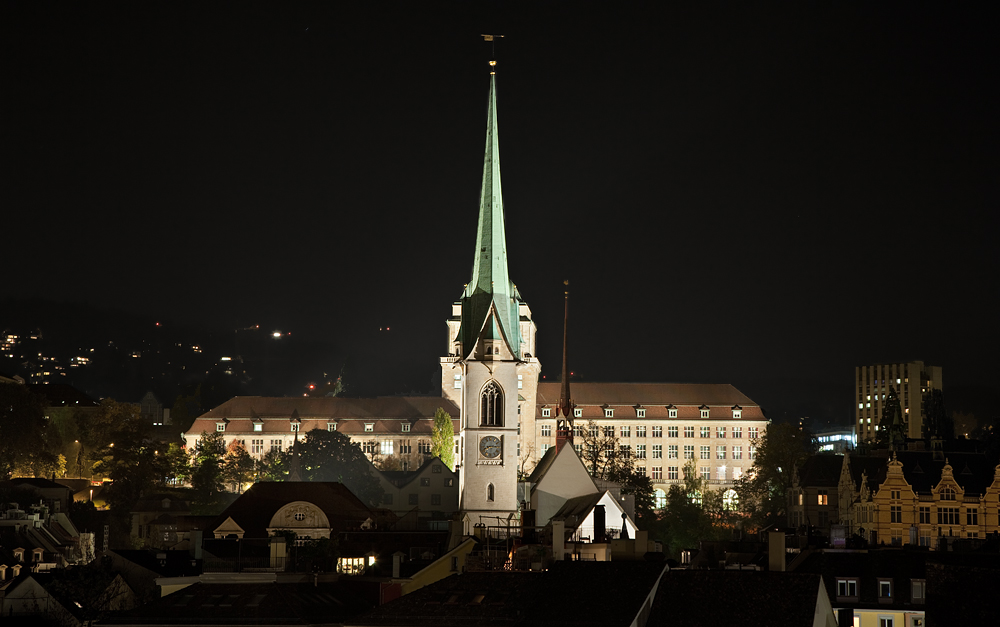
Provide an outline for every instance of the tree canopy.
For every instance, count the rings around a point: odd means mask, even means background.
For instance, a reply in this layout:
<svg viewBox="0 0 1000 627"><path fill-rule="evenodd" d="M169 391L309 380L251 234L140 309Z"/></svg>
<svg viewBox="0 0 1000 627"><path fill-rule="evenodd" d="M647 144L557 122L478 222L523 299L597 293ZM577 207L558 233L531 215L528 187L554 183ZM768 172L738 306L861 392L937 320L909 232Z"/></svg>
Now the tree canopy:
<svg viewBox="0 0 1000 627"><path fill-rule="evenodd" d="M433 455L441 459L450 469L454 470L455 463L454 454L454 427L451 416L440 407L435 412L434 422L432 434L432 447L431 451Z"/></svg>
<svg viewBox="0 0 1000 627"><path fill-rule="evenodd" d="M366 504L376 506L381 502L384 492L376 476L372 471L373 467L359 446L342 433L316 429L308 432L298 445L301 473L303 481L332 481L341 482Z"/></svg>
<svg viewBox="0 0 1000 627"><path fill-rule="evenodd" d="M740 509L747 515L750 528L760 528L781 522L786 512L786 493L792 482L793 468L803 465L808 456L816 452L815 438L808 431L791 424L775 424L769 426L764 435L752 443L756 448L755 465L736 482L736 488L740 501Z"/></svg>
<svg viewBox="0 0 1000 627"><path fill-rule="evenodd" d="M30 469L32 475L34 466L54 461L55 457L46 451L46 434L47 422L44 415L45 399L31 392L25 385L10 383L0 383L0 478L5 479L10 477L15 468Z"/></svg>

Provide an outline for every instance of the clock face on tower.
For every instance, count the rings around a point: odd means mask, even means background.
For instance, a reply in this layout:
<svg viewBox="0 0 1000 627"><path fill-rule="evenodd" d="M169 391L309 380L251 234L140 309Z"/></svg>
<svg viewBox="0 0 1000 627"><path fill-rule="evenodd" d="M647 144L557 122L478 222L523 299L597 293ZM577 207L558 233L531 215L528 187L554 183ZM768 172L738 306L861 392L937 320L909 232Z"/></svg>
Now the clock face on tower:
<svg viewBox="0 0 1000 627"><path fill-rule="evenodd" d="M491 436L482 437L479 443L479 449L481 456L491 459L499 457L501 450L501 440L496 436Z"/></svg>

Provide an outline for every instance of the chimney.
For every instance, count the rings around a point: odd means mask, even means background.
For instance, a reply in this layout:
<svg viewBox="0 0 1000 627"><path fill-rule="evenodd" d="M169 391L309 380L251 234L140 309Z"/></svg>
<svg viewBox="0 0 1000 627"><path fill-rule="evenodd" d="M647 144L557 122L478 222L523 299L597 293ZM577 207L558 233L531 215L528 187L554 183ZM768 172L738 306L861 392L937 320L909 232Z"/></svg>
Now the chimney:
<svg viewBox="0 0 1000 627"><path fill-rule="evenodd" d="M564 520L558 519L551 520L552 530L552 555L554 561L563 561L566 555L565 546L565 524Z"/></svg>
<svg viewBox="0 0 1000 627"><path fill-rule="evenodd" d="M605 506L600 504L595 506L593 511L594 527L594 535L593 542L605 542L606 530Z"/></svg>
<svg viewBox="0 0 1000 627"><path fill-rule="evenodd" d="M400 578L401 565L403 558L405 554L398 551L393 554L392 571L392 576L395 580Z"/></svg>
<svg viewBox="0 0 1000 627"><path fill-rule="evenodd" d="M774 572L784 572L786 563L785 538L785 533L781 531L772 531L768 533L768 539L769 571Z"/></svg>

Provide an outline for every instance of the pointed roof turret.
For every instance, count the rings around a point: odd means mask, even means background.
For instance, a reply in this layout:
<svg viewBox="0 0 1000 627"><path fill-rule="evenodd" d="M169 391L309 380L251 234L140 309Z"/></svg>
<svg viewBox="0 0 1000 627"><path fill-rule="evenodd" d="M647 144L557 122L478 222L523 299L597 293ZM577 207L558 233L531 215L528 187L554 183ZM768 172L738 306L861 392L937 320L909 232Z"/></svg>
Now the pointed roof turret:
<svg viewBox="0 0 1000 627"><path fill-rule="evenodd" d="M570 374L568 366L568 288L569 280L563 282L567 287L565 292L564 315L564 335L560 399L557 408L557 416L562 415L557 422L557 437L556 448L560 449L568 442L573 443L573 429L574 407L570 392Z"/></svg>
<svg viewBox="0 0 1000 627"><path fill-rule="evenodd" d="M487 130L475 255L471 282L466 287L462 300L462 323L458 338L461 342L463 357L468 357L474 349L478 339L483 333L487 339L504 339L515 358L520 359L520 342L518 320L518 294L508 275L508 270L500 169L495 82L495 72L491 70ZM495 68L495 62L491 62L491 68Z"/></svg>

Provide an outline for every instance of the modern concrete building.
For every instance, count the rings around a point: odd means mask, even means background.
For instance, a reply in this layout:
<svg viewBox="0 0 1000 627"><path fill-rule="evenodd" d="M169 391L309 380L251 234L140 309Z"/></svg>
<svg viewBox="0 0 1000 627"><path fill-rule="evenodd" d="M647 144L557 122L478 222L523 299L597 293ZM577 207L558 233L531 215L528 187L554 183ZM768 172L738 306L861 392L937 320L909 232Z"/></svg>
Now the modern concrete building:
<svg viewBox="0 0 1000 627"><path fill-rule="evenodd" d="M899 400L908 438L923 438L926 396L933 389L942 389L942 367L929 366L920 361L855 367L855 423L858 442L873 442L876 438L876 434L890 390L894 389Z"/></svg>

